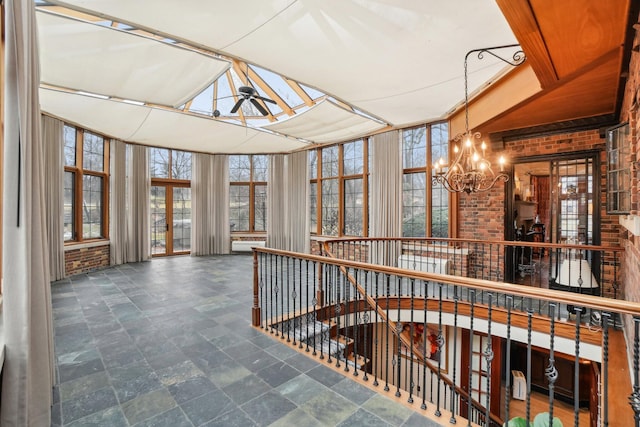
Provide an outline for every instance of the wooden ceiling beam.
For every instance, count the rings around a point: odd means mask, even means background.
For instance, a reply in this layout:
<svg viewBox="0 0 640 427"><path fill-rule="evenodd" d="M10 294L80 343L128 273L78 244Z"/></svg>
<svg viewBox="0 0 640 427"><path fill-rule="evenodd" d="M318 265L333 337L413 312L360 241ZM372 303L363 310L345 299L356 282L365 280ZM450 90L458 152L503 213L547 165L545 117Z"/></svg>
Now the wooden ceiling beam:
<svg viewBox="0 0 640 427"><path fill-rule="evenodd" d="M558 75L532 9L527 0L496 0L497 3L510 26L527 57L527 60L531 65L543 89L551 85L558 80Z"/></svg>

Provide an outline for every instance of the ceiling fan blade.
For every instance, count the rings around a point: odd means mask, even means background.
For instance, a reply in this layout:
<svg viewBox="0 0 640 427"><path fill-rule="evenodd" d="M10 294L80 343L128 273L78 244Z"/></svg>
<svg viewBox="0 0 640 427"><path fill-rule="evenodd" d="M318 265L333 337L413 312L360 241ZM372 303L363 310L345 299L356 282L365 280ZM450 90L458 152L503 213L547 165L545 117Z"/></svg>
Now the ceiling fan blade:
<svg viewBox="0 0 640 427"><path fill-rule="evenodd" d="M268 113L267 111L256 99L252 98L250 100L251 102L260 113L264 116L268 115Z"/></svg>
<svg viewBox="0 0 640 427"><path fill-rule="evenodd" d="M230 112L231 114L236 113L245 99L246 98L242 97L236 103Z"/></svg>
<svg viewBox="0 0 640 427"><path fill-rule="evenodd" d="M259 99L263 101L268 102L274 104L277 102L271 99L260 96L255 95L254 98Z"/></svg>

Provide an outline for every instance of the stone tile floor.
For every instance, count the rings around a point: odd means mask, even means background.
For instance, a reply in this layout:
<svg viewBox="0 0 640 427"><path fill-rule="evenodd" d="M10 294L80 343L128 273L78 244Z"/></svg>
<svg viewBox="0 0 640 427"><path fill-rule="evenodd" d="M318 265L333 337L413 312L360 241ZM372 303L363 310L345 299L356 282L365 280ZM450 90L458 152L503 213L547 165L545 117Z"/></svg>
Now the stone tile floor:
<svg viewBox="0 0 640 427"><path fill-rule="evenodd" d="M58 383L54 390L54 405L52 409L52 426L171 426L297 426L437 426L434 422L340 374L251 327L250 322L252 299L252 259L250 255L157 258L150 262L122 265L52 283L52 294Z"/></svg>

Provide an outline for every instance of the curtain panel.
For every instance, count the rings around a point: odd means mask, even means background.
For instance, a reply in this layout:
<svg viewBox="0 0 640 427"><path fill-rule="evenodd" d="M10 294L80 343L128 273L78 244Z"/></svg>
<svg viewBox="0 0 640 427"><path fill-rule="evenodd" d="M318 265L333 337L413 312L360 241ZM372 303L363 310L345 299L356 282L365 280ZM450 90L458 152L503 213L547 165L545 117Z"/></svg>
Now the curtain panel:
<svg viewBox="0 0 640 427"><path fill-rule="evenodd" d="M290 215L287 224L287 229L289 244L288 249L295 252L310 253L310 213L308 161L308 154L305 150L287 155L286 170L286 198L288 205L288 211L296 214Z"/></svg>
<svg viewBox="0 0 640 427"><path fill-rule="evenodd" d="M44 148L41 133L41 118L38 87L40 81L37 36L34 1L5 1L6 45L6 78L3 90L5 94L3 183L5 183L3 198L3 294L2 325L5 342L5 358L2 373L2 388L0 412L0 426L49 426L54 378L52 316L45 194Z"/></svg>
<svg viewBox="0 0 640 427"><path fill-rule="evenodd" d="M290 249L289 240L290 236L288 227L290 207L288 205L288 191L285 178L286 177L285 164L285 155L279 154L269 156L267 195L267 246L271 248L286 250Z"/></svg>
<svg viewBox="0 0 640 427"><path fill-rule="evenodd" d="M398 131L391 131L373 136L372 142L371 200L370 237L402 237L401 215L402 197L402 163L400 137ZM389 266L394 266L400 254L401 247L392 245L377 245L380 249L371 253L371 262Z"/></svg>
<svg viewBox="0 0 640 427"><path fill-rule="evenodd" d="M63 197L64 163L64 157L63 122L57 119L43 115L41 119L43 145L44 149L45 186L47 233L49 244L49 254L50 280L59 280L65 278L64 237L63 225L64 203Z"/></svg>
<svg viewBox="0 0 640 427"><path fill-rule="evenodd" d="M199 153L194 153L192 159L192 179L191 184L192 196L191 256L197 256L230 253L229 200L228 156L214 155Z"/></svg>
<svg viewBox="0 0 640 427"><path fill-rule="evenodd" d="M149 161L149 151L147 147L135 145L128 145L130 155L128 164L127 179L127 206L129 214L127 218L126 249L126 262L138 262L150 259L151 250L150 245L150 184Z"/></svg>
<svg viewBox="0 0 640 427"><path fill-rule="evenodd" d="M126 144L119 140L112 139L110 145L111 149L110 158L111 169L110 174L110 248L110 265L118 265L126 262L127 234L127 216L131 214L127 209L127 190L126 182L127 178L126 163L126 156L127 148Z"/></svg>

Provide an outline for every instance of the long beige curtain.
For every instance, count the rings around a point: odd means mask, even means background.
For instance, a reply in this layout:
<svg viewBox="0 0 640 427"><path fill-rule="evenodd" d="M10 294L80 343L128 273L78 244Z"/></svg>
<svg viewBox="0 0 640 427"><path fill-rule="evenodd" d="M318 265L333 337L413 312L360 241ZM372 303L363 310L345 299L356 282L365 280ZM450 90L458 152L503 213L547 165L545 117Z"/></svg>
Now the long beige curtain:
<svg viewBox="0 0 640 427"><path fill-rule="evenodd" d="M43 115L41 119L43 148L44 148L45 186L47 233L49 244L49 255L50 279L55 281L65 277L64 241L63 222L63 182L64 178L63 137L63 122L57 119Z"/></svg>
<svg viewBox="0 0 640 427"><path fill-rule="evenodd" d="M150 181L148 148L136 145L128 145L129 157L127 176L127 207L129 214L127 218L126 246L125 256L126 262L138 262L150 259Z"/></svg>
<svg viewBox="0 0 640 427"><path fill-rule="evenodd" d="M279 154L275 155L271 155L269 159L267 194L267 247L284 250L289 250L289 238L288 223L290 215L288 204L288 193L285 179L286 175L285 166L285 155Z"/></svg>
<svg viewBox="0 0 640 427"><path fill-rule="evenodd" d="M372 145L371 198L370 237L401 237L402 176L401 147L398 131L391 131L373 136ZM395 265L400 253L400 248L393 245L378 245L376 251L371 252L372 262L391 266Z"/></svg>
<svg viewBox="0 0 640 427"><path fill-rule="evenodd" d="M289 245L288 250L306 253L310 252L309 182L308 169L308 153L304 151L287 155L286 171L288 211L296 214L290 215L287 224Z"/></svg>
<svg viewBox="0 0 640 427"><path fill-rule="evenodd" d="M300 152L287 155L274 155L270 157L267 206L267 245L272 248L306 253L310 252L309 229L310 225L309 210L309 195L308 156L307 152Z"/></svg>
<svg viewBox="0 0 640 427"><path fill-rule="evenodd" d="M110 175L110 239L110 261L111 265L118 265L126 262L127 234L127 216L131 213L127 210L126 201L127 194L126 181L127 176L126 165L126 153L127 149L126 144L119 140L112 139L110 145L111 150L110 157L111 170Z"/></svg>
<svg viewBox="0 0 640 427"><path fill-rule="evenodd" d="M192 195L191 255L196 256L218 254L226 254L230 252L229 201L228 156L212 155L200 153L194 153L192 157L192 179L191 183Z"/></svg>
<svg viewBox="0 0 640 427"><path fill-rule="evenodd" d="M4 279L2 316L5 342L5 359L2 374L2 388L0 412L0 426L49 426L52 399L53 365L52 316L46 218L44 156L41 135L41 122L38 93L39 77L39 66L34 1L5 1L6 21L6 65L5 98L3 179L4 183L3 208L3 267Z"/></svg>

